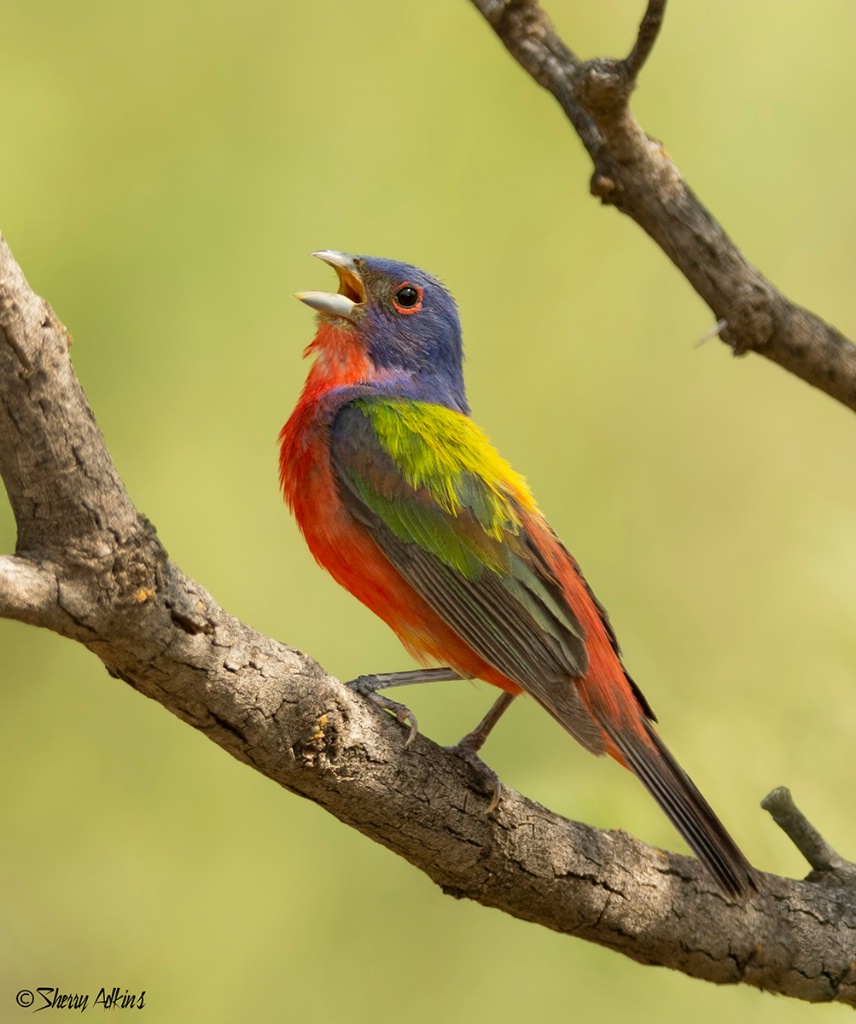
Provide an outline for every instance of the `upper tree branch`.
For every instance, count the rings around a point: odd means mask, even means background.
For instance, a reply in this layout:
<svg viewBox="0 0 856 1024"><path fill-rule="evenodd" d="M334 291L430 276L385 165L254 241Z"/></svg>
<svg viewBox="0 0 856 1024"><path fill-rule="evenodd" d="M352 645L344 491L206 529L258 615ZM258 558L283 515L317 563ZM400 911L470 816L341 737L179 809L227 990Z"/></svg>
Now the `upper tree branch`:
<svg viewBox="0 0 856 1024"><path fill-rule="evenodd" d="M591 157L594 167L590 188L596 196L630 216L660 246L711 309L715 320L726 321L720 336L739 354L754 350L856 411L856 348L841 332L781 294L743 255L688 186L661 144L646 135L629 110L629 99L639 73L655 42L666 0L650 0L631 54L624 60L602 58L583 62L566 47L536 0L471 0L523 68L557 99Z"/></svg>

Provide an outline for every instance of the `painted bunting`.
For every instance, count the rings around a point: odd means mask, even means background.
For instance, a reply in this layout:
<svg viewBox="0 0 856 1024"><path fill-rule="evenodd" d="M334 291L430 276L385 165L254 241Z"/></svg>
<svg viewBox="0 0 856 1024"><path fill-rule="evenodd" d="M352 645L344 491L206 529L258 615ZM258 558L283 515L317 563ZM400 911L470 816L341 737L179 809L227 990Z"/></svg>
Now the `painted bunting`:
<svg viewBox="0 0 856 1024"><path fill-rule="evenodd" d="M306 291L296 296L318 312L318 331L305 353L315 358L296 408L280 434L280 477L284 495L316 560L343 586L389 624L419 663L444 667L360 678L359 689L416 727L407 709L376 692L385 687L444 678L481 678L505 691L481 724L458 745L459 752L473 759L488 733L516 695L525 691L592 754L608 754L636 774L724 891L735 896L755 886L752 869L699 791L669 752L651 724L656 718L642 693L624 669L613 628L577 564L541 514L526 483L496 451L471 417L464 386L461 330L454 299L439 281L418 268L390 260L323 251L313 254L334 268L339 278L338 293Z"/></svg>

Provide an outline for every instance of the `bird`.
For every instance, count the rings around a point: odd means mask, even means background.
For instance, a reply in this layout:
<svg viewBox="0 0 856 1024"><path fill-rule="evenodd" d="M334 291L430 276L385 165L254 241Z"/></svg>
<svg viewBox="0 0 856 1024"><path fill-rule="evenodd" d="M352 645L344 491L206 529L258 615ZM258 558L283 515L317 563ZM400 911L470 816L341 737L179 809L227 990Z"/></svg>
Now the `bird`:
<svg viewBox="0 0 856 1024"><path fill-rule="evenodd" d="M441 282L420 268L393 260L324 250L312 253L337 273L338 291L301 291L295 296L317 312L317 333L303 354L314 359L295 409L278 435L281 491L315 559L335 580L389 625L423 669L359 677L354 687L411 726L411 740L417 723L409 710L378 691L407 683L459 678L484 680L503 691L482 722L453 749L473 761L492 728L518 694L527 693L590 753L610 756L636 775L726 895L738 898L757 888L753 869L710 806L660 738L650 704L625 669L613 626L577 563L542 514L526 482L497 451L471 417L464 384L462 332L455 299Z"/></svg>

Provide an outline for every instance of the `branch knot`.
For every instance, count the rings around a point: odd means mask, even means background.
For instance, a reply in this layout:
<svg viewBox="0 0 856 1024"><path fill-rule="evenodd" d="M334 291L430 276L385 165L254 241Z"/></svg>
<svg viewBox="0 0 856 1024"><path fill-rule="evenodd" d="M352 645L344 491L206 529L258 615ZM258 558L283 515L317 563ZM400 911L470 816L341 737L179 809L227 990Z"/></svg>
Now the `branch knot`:
<svg viewBox="0 0 856 1024"><path fill-rule="evenodd" d="M635 83L629 76L624 62L608 58L594 58L583 63L574 76L579 101L586 111L599 123L615 121L624 116Z"/></svg>
<svg viewBox="0 0 856 1024"><path fill-rule="evenodd" d="M723 340L732 347L734 356L742 356L748 352L761 349L769 342L775 332L775 322L772 310L773 306L773 298L767 290L759 285L745 289L725 315L726 325L720 333Z"/></svg>

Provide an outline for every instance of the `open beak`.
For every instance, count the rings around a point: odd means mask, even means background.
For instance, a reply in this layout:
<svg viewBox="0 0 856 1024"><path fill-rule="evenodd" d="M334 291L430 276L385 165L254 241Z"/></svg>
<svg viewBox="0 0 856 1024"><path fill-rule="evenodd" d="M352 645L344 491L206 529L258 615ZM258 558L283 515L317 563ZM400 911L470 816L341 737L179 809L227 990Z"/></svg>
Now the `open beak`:
<svg viewBox="0 0 856 1024"><path fill-rule="evenodd" d="M322 313L353 320L356 309L366 302L366 293L364 285L356 266L354 257L336 250L321 250L310 254L326 262L336 271L339 281L338 293L315 291L297 292L295 297Z"/></svg>

